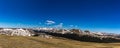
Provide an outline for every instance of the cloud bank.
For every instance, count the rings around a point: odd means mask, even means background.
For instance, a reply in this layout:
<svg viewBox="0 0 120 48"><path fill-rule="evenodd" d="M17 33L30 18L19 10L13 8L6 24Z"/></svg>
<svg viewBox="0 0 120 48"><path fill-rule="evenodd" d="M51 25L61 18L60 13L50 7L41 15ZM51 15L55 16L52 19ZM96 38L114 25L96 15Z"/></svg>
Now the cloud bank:
<svg viewBox="0 0 120 48"><path fill-rule="evenodd" d="M49 20L47 20L45 24L50 25L55 24L55 21Z"/></svg>

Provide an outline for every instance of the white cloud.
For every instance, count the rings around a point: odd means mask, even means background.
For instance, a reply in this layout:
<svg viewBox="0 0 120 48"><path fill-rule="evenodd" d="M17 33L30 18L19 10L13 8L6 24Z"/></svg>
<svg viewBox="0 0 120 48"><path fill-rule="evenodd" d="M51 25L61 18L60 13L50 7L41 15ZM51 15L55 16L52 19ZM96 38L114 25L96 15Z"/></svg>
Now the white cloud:
<svg viewBox="0 0 120 48"><path fill-rule="evenodd" d="M63 23L61 23L57 25L54 26L57 28L62 28L63 27Z"/></svg>
<svg viewBox="0 0 120 48"><path fill-rule="evenodd" d="M49 20L47 20L45 24L50 25L55 24L55 21Z"/></svg>

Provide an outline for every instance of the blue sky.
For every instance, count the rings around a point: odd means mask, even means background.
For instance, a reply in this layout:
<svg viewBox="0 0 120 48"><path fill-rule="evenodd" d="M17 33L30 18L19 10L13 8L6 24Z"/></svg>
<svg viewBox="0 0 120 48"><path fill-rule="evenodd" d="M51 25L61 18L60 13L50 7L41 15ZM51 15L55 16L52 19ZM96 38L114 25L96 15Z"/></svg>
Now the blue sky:
<svg viewBox="0 0 120 48"><path fill-rule="evenodd" d="M29 27L27 26L32 27L41 27L48 26L47 23L50 23L52 27L53 26L58 26L60 25L66 28L74 27L79 28L83 30L87 29L92 31L96 31L107 32L120 33L120 24L119 20L120 16L120 5L119 0L0 0L0 27ZM50 22L46 22L49 21L53 21L52 23Z"/></svg>

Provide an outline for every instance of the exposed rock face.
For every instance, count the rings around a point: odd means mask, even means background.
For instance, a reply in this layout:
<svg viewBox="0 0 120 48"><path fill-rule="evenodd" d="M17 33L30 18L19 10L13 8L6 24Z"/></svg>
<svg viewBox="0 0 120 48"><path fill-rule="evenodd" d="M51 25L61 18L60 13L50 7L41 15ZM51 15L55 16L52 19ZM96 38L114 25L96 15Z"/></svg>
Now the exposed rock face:
<svg viewBox="0 0 120 48"><path fill-rule="evenodd" d="M54 30L56 31L52 30L41 30L37 31L37 33L41 33L41 32L46 34L58 37L62 37L70 39L82 41L93 42L120 42L120 38L117 38L119 37L113 34L112 35L110 34L106 34L98 32L96 33L88 31L88 30L83 32L83 31L77 29L73 29L68 31L69 30L63 30L65 29L61 30ZM63 33L64 31L64 35ZM35 30L35 32L36 32L36 31ZM55 32L52 32L53 31Z"/></svg>
<svg viewBox="0 0 120 48"><path fill-rule="evenodd" d="M31 34L28 30L20 29L16 29L15 31L14 29L11 35L14 36L14 35L21 36L31 36Z"/></svg>
<svg viewBox="0 0 120 48"><path fill-rule="evenodd" d="M85 31L84 32L78 29L73 29L69 30L63 29L46 29L48 28L42 29L25 29L21 28L23 29L13 28L15 29L11 28L8 29L0 28L0 34L8 35L13 36L39 36L45 38L52 38L52 36L58 37L62 37L70 39L82 41L95 42L120 42L120 35L112 34L110 34L98 32L94 33L96 32L91 32L87 30Z"/></svg>
<svg viewBox="0 0 120 48"><path fill-rule="evenodd" d="M33 33L26 29L0 29L0 34L8 35L13 36L32 36L33 34Z"/></svg>

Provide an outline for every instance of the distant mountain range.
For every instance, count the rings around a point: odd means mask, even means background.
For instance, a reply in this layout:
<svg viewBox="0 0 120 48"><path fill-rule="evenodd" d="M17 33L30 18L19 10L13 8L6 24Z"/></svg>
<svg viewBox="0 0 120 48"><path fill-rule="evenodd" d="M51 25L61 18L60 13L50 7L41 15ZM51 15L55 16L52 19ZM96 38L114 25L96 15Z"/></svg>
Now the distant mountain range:
<svg viewBox="0 0 120 48"><path fill-rule="evenodd" d="M95 42L120 42L120 35L119 34L109 33L95 32L91 32L88 30L83 31L78 29L62 29L48 28L0 28L0 34L2 35L17 36L41 36L47 38L52 38L52 36L59 37L61 37L70 39L82 41Z"/></svg>

